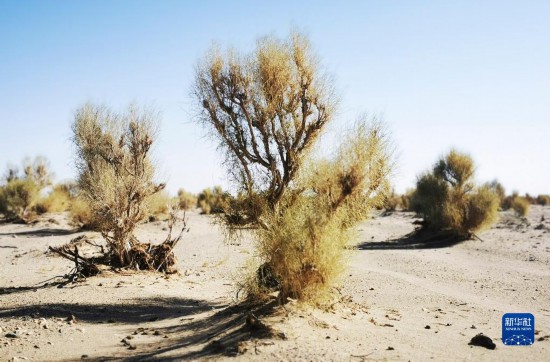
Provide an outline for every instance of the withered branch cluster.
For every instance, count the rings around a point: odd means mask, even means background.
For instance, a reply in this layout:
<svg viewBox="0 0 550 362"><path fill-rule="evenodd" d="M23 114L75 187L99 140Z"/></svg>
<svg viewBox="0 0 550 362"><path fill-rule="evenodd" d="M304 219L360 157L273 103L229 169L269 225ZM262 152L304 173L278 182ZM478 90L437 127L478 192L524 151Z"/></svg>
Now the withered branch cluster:
<svg viewBox="0 0 550 362"><path fill-rule="evenodd" d="M285 42L269 37L260 39L254 52L247 56L240 56L230 52L224 56L214 49L197 68L194 95L202 106L200 113L202 121L212 129L222 148L226 148L230 172L248 195L264 193L269 207L276 209L283 195L299 169L304 151L311 146L324 126L332 117L336 104L330 83L326 77L319 73L317 61L311 52L307 39L299 34L294 34Z"/></svg>

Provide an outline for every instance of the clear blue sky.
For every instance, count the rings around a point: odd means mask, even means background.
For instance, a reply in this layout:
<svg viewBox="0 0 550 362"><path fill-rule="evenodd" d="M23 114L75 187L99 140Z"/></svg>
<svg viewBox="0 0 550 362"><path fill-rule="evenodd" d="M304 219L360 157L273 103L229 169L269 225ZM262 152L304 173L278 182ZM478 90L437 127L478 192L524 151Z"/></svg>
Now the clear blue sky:
<svg viewBox="0 0 550 362"><path fill-rule="evenodd" d="M471 154L477 163L477 175L480 182L498 178L509 191L550 194L550 1L240 1L0 1L0 172L8 162L18 163L26 156L43 155L50 159L57 181L74 177L69 136L74 109L87 101L104 102L120 110L132 101L156 106L163 113L160 140L155 154L171 192L183 187L195 192L214 184L226 185L224 173L215 146L193 122L189 94L195 62L214 41L246 50L252 48L257 37L268 34L284 36L295 26L309 35L323 63L334 76L342 101L338 117L327 133L329 138L352 121L361 112L382 113L392 132L399 158L394 182L399 192L413 186L417 175L453 146Z"/></svg>

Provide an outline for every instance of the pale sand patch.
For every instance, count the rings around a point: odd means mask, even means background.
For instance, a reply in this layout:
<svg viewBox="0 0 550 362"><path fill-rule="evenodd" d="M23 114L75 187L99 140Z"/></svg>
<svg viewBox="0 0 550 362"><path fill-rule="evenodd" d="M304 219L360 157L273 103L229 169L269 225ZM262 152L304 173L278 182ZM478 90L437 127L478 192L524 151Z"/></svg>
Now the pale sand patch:
<svg viewBox="0 0 550 362"><path fill-rule="evenodd" d="M400 360L528 360L535 361L550 360L550 340L538 341L531 347L505 347L500 340L502 314L508 312L529 312L535 314L538 339L550 334L550 207L533 207L527 223L522 223L510 213L501 213L501 220L495 227L479 235L484 241L468 241L446 248L409 249L404 245L382 243L391 240L398 240L413 230L413 214L405 213L374 217L360 225L356 251L350 252L350 264L339 285L343 301L327 311L289 304L262 318L279 336L275 338L248 340L251 332L244 326L248 308L234 306L236 294L234 276L242 272L247 260L254 255L251 240L245 240L239 245L225 244L221 233L208 216L188 213L190 230L176 248L180 274L170 276L148 273L109 273L61 288L53 287L35 288L50 277L67 273L71 268L71 262L46 253L48 246L58 246L82 234L93 236L90 232L70 233L64 215L49 216L33 226L0 224L0 360L26 358L30 360L79 360L84 355L91 359L228 359L236 352L240 360L317 360L321 361ZM138 235L144 242L164 240L166 223L158 222L140 226ZM481 332L492 338L497 346L496 350L468 346L469 339ZM66 321L73 314L77 322ZM16 333L16 338L5 337L9 333ZM541 223L542 214L547 220Z"/></svg>

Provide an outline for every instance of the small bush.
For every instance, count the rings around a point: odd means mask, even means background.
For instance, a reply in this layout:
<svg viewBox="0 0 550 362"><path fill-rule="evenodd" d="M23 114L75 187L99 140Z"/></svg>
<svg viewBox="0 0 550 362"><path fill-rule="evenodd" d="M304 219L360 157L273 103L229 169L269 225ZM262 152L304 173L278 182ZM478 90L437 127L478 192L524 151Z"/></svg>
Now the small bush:
<svg viewBox="0 0 550 362"><path fill-rule="evenodd" d="M488 188L498 197L499 201L500 208L505 211L506 201L506 194L504 186L497 180L496 179L484 185Z"/></svg>
<svg viewBox="0 0 550 362"><path fill-rule="evenodd" d="M401 200L400 202L404 211L410 211L411 209L411 202L412 194L413 196L415 190L413 189L409 189L402 195L400 196Z"/></svg>
<svg viewBox="0 0 550 362"><path fill-rule="evenodd" d="M399 211L397 210L404 211L408 211L410 207L410 200L411 196L415 189L408 189L404 194L400 195L396 193L392 190L388 196L382 208L388 212Z"/></svg>
<svg viewBox="0 0 550 362"><path fill-rule="evenodd" d="M197 200L197 206L201 209L203 214L223 213L227 208L229 203L230 197L228 193L224 192L220 186L216 186L213 189L209 188L205 189L198 195Z"/></svg>
<svg viewBox="0 0 550 362"><path fill-rule="evenodd" d="M550 205L550 195L538 195L536 201L537 204L543 206Z"/></svg>
<svg viewBox="0 0 550 362"><path fill-rule="evenodd" d="M183 188L178 190L178 204L180 209L185 210L189 210L194 208L198 206L197 205L198 200L197 196L191 193L186 191Z"/></svg>
<svg viewBox="0 0 550 362"><path fill-rule="evenodd" d="M83 229L93 230L100 231L100 221L96 218L94 213L92 209L86 199L80 196L73 199L70 205L69 209L69 213L71 220L72 224Z"/></svg>
<svg viewBox="0 0 550 362"><path fill-rule="evenodd" d="M70 185L61 184L55 186L49 194L45 197L39 199L33 209L39 214L50 212L54 213L67 211L71 208L72 198L70 191Z"/></svg>
<svg viewBox="0 0 550 362"><path fill-rule="evenodd" d="M527 198L521 197L515 197L513 201L512 202L512 208L518 216L522 217L526 217L529 213L531 204L530 203Z"/></svg>
<svg viewBox="0 0 550 362"><path fill-rule="evenodd" d="M49 170L49 163L45 158L38 156L32 161L29 159L24 160L23 165L24 173L21 175L17 166L9 165L4 177L5 184L1 187L0 196L0 212L4 214L7 219L17 221L28 222L33 220L36 215L36 204L39 198L40 191L45 187L51 184L51 174Z"/></svg>
<svg viewBox="0 0 550 362"><path fill-rule="evenodd" d="M432 230L449 230L461 237L469 237L473 233L488 227L496 221L499 202L497 194L487 185L476 187L473 182L474 170L473 160L467 155L452 150L447 156L439 160L435 165L431 173L427 173L419 177L416 188L411 201L413 210L424 216L425 226Z"/></svg>
<svg viewBox="0 0 550 362"><path fill-rule="evenodd" d="M34 215L32 211L32 207L38 198L38 186L31 180L19 179L15 179L3 186L0 195L0 208L6 217L6 218L11 220L27 222L32 220Z"/></svg>
<svg viewBox="0 0 550 362"><path fill-rule="evenodd" d="M148 220L151 221L162 220L166 220L169 218L169 214L173 201L167 191L163 190L148 198L146 202L146 206L148 211Z"/></svg>
<svg viewBox="0 0 550 362"><path fill-rule="evenodd" d="M402 202L401 196L397 195L393 189L390 194L387 197L384 203L383 208L388 212L393 212L399 209L402 209L401 200Z"/></svg>

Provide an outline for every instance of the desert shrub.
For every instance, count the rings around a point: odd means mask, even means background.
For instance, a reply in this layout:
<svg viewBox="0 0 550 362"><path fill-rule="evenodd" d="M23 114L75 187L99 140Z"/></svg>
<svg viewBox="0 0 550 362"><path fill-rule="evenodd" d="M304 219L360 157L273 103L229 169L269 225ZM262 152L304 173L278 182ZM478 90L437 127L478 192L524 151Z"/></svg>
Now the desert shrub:
<svg viewBox="0 0 550 362"><path fill-rule="evenodd" d="M399 209L403 209L402 204L402 198L400 195L396 194L394 190L392 190L390 194L386 197L383 207L386 211L391 212L395 211Z"/></svg>
<svg viewBox="0 0 550 362"><path fill-rule="evenodd" d="M388 179L391 164L385 136L379 125L370 125L362 123L345 138L335 158L329 160L313 160L303 165L303 170L295 180L295 184L286 194L277 212L266 212L260 218L267 227L257 229L259 254L264 262L264 271L268 270L278 283L282 298L289 297L305 300L314 300L325 292L327 287L333 283L344 268L344 249L355 236L354 227L367 216L372 209L382 207L390 191ZM259 285L265 289L266 285Z"/></svg>
<svg viewBox="0 0 550 362"><path fill-rule="evenodd" d="M9 164L4 176L4 184L0 193L0 211L10 220L26 222L31 221L36 214L35 206L39 198L40 191L45 187L50 185L52 176L49 170L49 163L45 157L37 156L32 160L28 158L23 161L23 173L21 174L17 166Z"/></svg>
<svg viewBox="0 0 550 362"><path fill-rule="evenodd" d="M72 201L71 190L71 186L67 184L59 184L54 186L50 193L45 197L40 198L36 203L33 208L38 214L41 214L49 212L62 212L67 211L70 209Z"/></svg>
<svg viewBox="0 0 550 362"><path fill-rule="evenodd" d="M537 204L536 199L534 196L532 196L528 193L527 192L523 198L530 204L533 205Z"/></svg>
<svg viewBox="0 0 550 362"><path fill-rule="evenodd" d="M492 181L485 184L486 188L487 187L498 197L499 201L500 208L504 210L506 205L506 194L504 186L497 180L496 179Z"/></svg>
<svg viewBox="0 0 550 362"><path fill-rule="evenodd" d="M164 220L168 219L171 208L173 201L172 199L166 190L163 190L150 196L146 201L146 205L148 212L147 218L149 221Z"/></svg>
<svg viewBox="0 0 550 362"><path fill-rule="evenodd" d="M73 198L69 207L69 213L71 221L73 225L83 229L93 230L100 231L100 224L86 199L81 196Z"/></svg>
<svg viewBox="0 0 550 362"><path fill-rule="evenodd" d="M203 214L219 213L223 213L227 209L230 197L228 193L224 192L220 186L216 186L213 188L208 188L199 193L197 197L197 206L201 209Z"/></svg>
<svg viewBox="0 0 550 362"><path fill-rule="evenodd" d="M134 235L134 228L148 217L148 199L165 188L165 184L154 183L154 167L150 159L150 153L154 140L157 115L147 110L130 107L126 113L119 115L102 106L87 104L77 111L72 127L74 144L76 148L76 165L79 172L78 183L81 196L89 207L101 233L108 245L108 252L111 262L127 267L168 270L172 267L173 257L167 258L178 239L167 239L163 244L153 247L148 247L138 241ZM168 254L157 253L158 250L166 250ZM154 256L162 255L162 261Z"/></svg>
<svg viewBox="0 0 550 362"><path fill-rule="evenodd" d="M514 198L511 205L512 208L518 216L525 217L528 215L530 208L531 204L528 199L519 196Z"/></svg>
<svg viewBox="0 0 550 362"><path fill-rule="evenodd" d="M217 140L225 153L228 172L238 189L238 195L228 203L224 221L228 229L246 224L254 228L261 265L245 284L249 297L275 289L283 300L290 297L314 301L333 281L342 265L343 246L349 239L353 225L375 206L381 207L389 189L387 180L390 164L385 135L381 127L361 122L340 149L338 154L333 160L316 160L311 157L311 151L321 131L332 118L336 107L331 80L323 73L307 39L302 35L294 33L285 41L269 36L258 40L256 48L251 54L241 55L234 51L224 54L216 49L212 50L197 67L194 92L199 108L199 118Z"/></svg>
<svg viewBox="0 0 550 362"><path fill-rule="evenodd" d="M411 209L411 198L415 191L414 189L408 189L405 193L400 196L401 201L400 202L404 211L410 211Z"/></svg>
<svg viewBox="0 0 550 362"><path fill-rule="evenodd" d="M183 210L189 210L194 208L198 206L197 205L198 200L197 196L191 193L186 191L183 188L178 190L177 196L179 208Z"/></svg>
<svg viewBox="0 0 550 362"><path fill-rule="evenodd" d="M16 179L22 178L21 177L19 172L19 168L15 165L11 163L8 163L3 178L4 183L8 183Z"/></svg>
<svg viewBox="0 0 550 362"><path fill-rule="evenodd" d="M550 205L550 195L542 195L542 194L537 196L536 203L543 206Z"/></svg>
<svg viewBox="0 0 550 362"><path fill-rule="evenodd" d="M49 162L44 156L38 156L31 160L28 158L23 161L24 178L27 180L31 180L41 189L47 186L51 185L53 176L50 170L50 166Z"/></svg>
<svg viewBox="0 0 550 362"><path fill-rule="evenodd" d="M487 184L477 188L473 182L474 170L473 160L468 155L452 150L447 156L439 160L435 165L432 172L421 175L418 180L416 188L411 200L411 208L424 217L425 226L432 230L449 230L461 237L468 237L475 232L488 227L496 220L499 202L498 197Z"/></svg>
<svg viewBox="0 0 550 362"><path fill-rule="evenodd" d="M513 193L512 194L505 197L501 203L501 206L502 210L508 210L512 208L513 203L515 199L519 197L519 193L517 191L513 191Z"/></svg>
<svg viewBox="0 0 550 362"><path fill-rule="evenodd" d="M39 189L38 185L32 179L20 179L16 178L1 187L0 196L0 212L4 214L6 218L10 220L27 222L32 220L34 215L32 209L38 197Z"/></svg>

